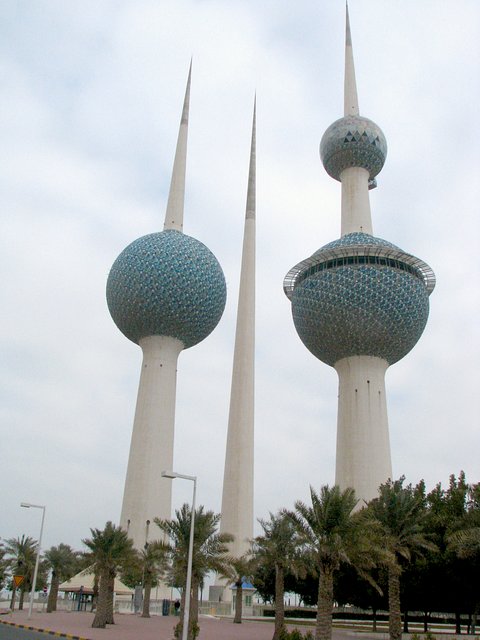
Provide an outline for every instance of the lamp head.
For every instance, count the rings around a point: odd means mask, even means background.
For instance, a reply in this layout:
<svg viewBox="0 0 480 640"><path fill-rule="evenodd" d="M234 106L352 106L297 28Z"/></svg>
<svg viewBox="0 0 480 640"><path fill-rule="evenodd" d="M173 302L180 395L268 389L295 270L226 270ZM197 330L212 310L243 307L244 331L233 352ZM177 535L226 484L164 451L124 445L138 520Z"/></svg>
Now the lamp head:
<svg viewBox="0 0 480 640"><path fill-rule="evenodd" d="M161 476L167 478L174 479L178 477L178 474L172 471L162 471L161 474Z"/></svg>

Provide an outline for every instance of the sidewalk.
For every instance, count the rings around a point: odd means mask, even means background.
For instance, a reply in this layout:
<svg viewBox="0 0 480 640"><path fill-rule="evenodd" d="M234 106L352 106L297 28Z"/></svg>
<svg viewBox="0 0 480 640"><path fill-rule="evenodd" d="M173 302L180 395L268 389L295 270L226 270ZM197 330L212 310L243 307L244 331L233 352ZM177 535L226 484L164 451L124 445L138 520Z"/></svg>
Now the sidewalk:
<svg viewBox="0 0 480 640"><path fill-rule="evenodd" d="M109 625L104 629L93 629L91 625L93 618L93 613L83 612L69 612L61 611L50 613L38 612L34 611L29 621L27 610L16 611L12 614L0 615L0 638L2 625L8 623L45 631L52 632L63 637L85 640L174 640L173 629L180 618L173 616L153 616L148 619L132 614L114 614L115 625ZM240 624L233 624L232 619L220 619L202 615L199 620L200 628L199 640L271 640L274 630L272 621L266 622L251 621L245 620ZM302 627L304 631L312 627ZM294 625L288 627L293 629Z"/></svg>

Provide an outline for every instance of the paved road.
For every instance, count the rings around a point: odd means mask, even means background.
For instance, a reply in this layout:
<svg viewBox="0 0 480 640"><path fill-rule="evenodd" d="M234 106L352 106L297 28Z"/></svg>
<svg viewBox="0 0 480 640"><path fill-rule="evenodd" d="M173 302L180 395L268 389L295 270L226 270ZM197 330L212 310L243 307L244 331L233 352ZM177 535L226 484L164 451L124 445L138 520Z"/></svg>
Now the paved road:
<svg viewBox="0 0 480 640"><path fill-rule="evenodd" d="M46 640L46 638L51 637L43 633L12 627L5 625L1 625L0 630L0 640Z"/></svg>

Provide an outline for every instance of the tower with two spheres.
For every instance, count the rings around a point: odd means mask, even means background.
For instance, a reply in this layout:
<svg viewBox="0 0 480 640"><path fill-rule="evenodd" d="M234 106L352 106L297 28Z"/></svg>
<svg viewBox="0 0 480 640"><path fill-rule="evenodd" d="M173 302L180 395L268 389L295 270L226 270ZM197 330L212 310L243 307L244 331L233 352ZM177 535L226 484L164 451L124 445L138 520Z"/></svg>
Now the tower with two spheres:
<svg viewBox="0 0 480 640"><path fill-rule="evenodd" d="M435 275L426 263L373 234L368 190L376 185L375 178L384 165L387 152L386 140L381 130L374 122L360 115L358 103L348 11L347 6L344 102L344 115L327 129L320 143L320 155L326 171L333 178L341 182L341 238L327 244L292 268L285 277L284 290L291 303L294 324L300 338L314 356L336 369L339 379L336 462L335 482L343 489L352 486L361 500L370 500L376 496L380 485L392 476L385 384L385 374L388 367L403 358L415 345L423 332L429 314L429 296L435 285Z"/></svg>

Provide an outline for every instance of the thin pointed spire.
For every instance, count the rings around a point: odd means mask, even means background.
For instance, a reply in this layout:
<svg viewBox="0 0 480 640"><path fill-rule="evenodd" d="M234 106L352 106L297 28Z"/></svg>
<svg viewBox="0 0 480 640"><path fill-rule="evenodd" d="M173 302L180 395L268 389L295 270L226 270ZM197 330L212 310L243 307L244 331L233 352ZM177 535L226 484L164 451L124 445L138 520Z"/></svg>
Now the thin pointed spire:
<svg viewBox="0 0 480 640"><path fill-rule="evenodd" d="M345 72L344 95L344 115L358 115L359 113L358 99L355 75L352 42L350 26L348 6L348 1L346 4L346 28L345 51Z"/></svg>
<svg viewBox="0 0 480 640"><path fill-rule="evenodd" d="M249 171L248 184L246 210L246 218L255 218L256 212L256 95L255 93L254 104L252 131L250 158Z"/></svg>
<svg viewBox="0 0 480 640"><path fill-rule="evenodd" d="M222 501L222 515L220 533L232 533L235 539L229 546L231 556L240 558L248 551L253 534L254 510L254 429L255 373L255 218L256 130L256 96L254 106L245 221L237 315L231 389Z"/></svg>
<svg viewBox="0 0 480 640"><path fill-rule="evenodd" d="M189 71L178 137L168 200L164 226L164 230L169 229L183 231L183 220L184 210L185 188L186 160L187 152L188 124L190 93L192 62L191 60Z"/></svg>

